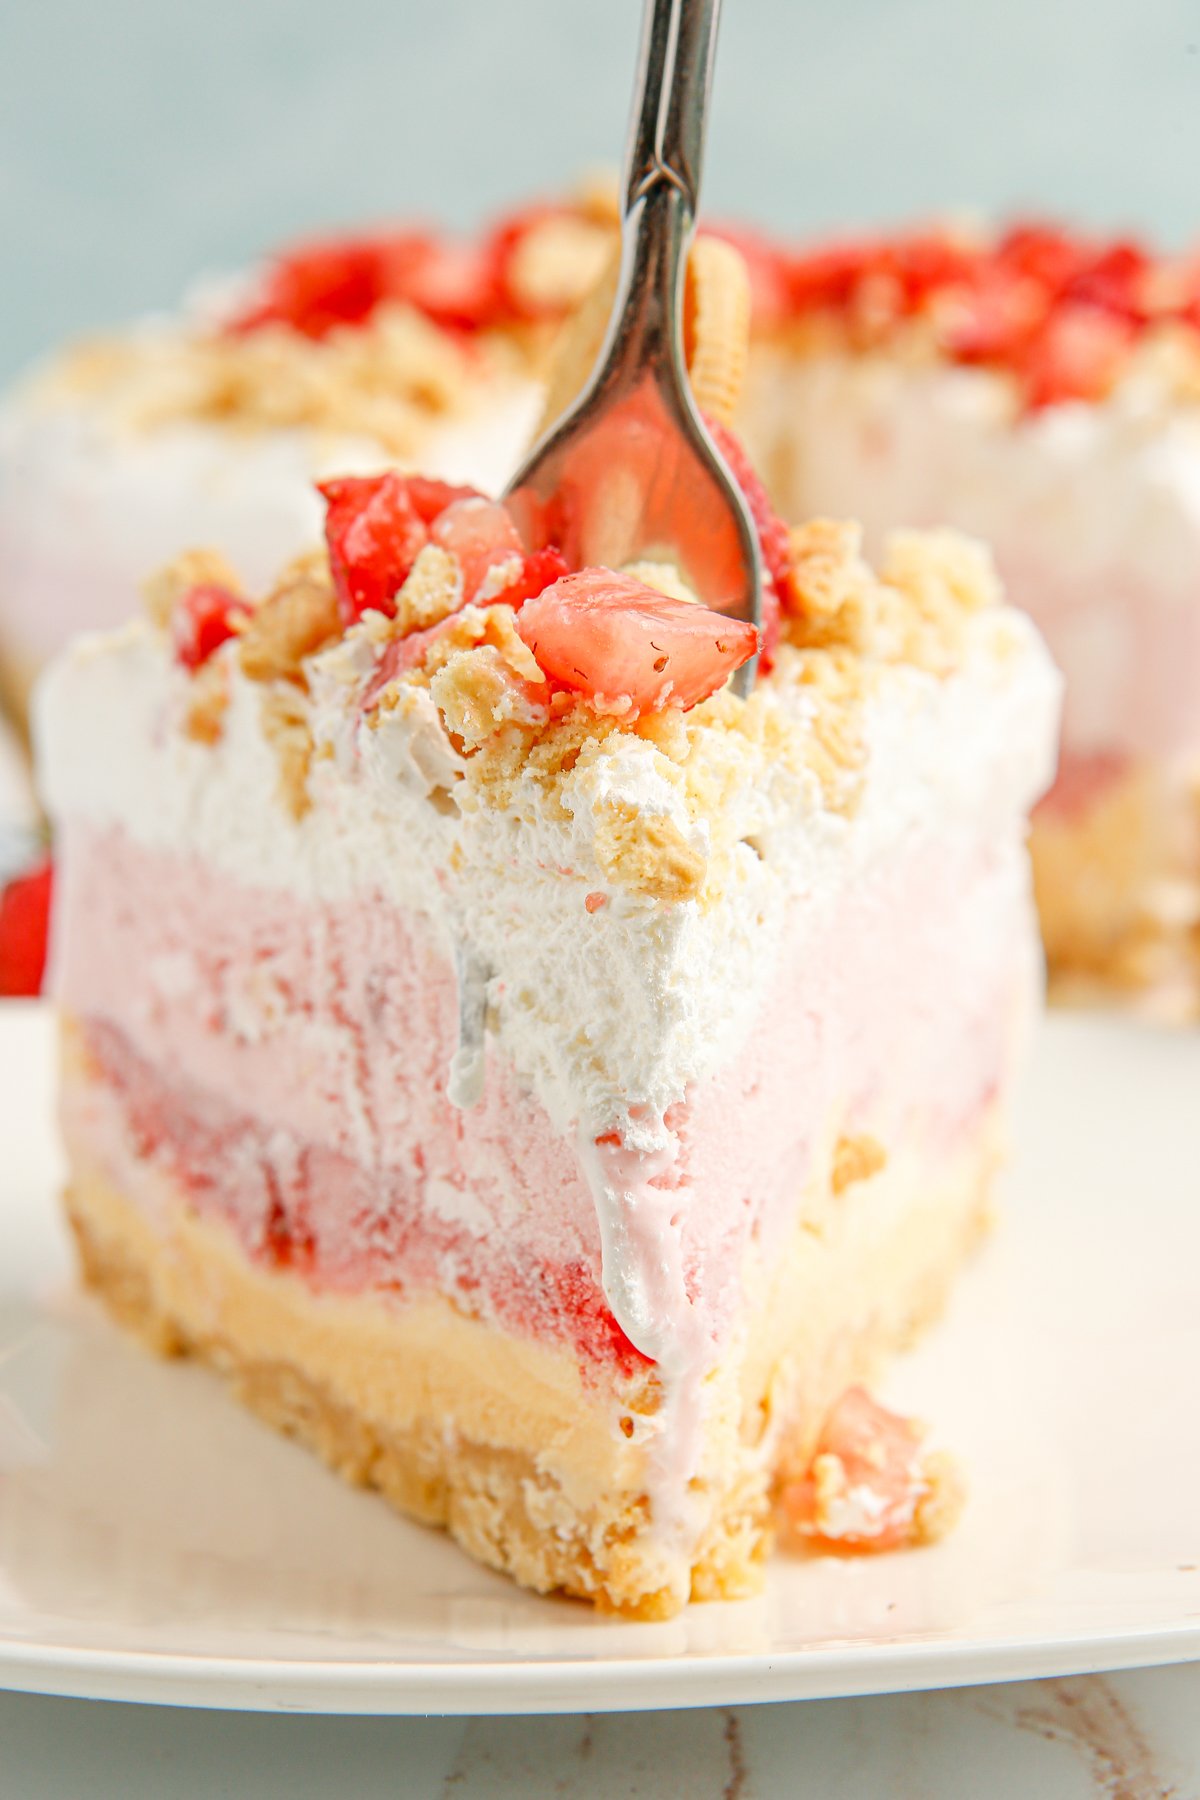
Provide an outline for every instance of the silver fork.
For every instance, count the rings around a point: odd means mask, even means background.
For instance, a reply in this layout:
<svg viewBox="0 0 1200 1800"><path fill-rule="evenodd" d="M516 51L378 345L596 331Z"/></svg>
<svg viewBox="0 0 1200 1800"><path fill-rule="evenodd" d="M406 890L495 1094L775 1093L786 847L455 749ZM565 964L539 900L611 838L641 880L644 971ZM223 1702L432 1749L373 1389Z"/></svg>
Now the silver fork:
<svg viewBox="0 0 1200 1800"><path fill-rule="evenodd" d="M685 368L682 322L687 254L695 226L720 0L647 0L624 173L620 277L607 333L594 370L580 396L538 443L509 486L506 500L530 549L556 542L573 567L659 561L676 565L700 600L715 610L761 625L761 554L750 511L695 406ZM734 691L748 695L755 679L756 657L733 674Z"/></svg>

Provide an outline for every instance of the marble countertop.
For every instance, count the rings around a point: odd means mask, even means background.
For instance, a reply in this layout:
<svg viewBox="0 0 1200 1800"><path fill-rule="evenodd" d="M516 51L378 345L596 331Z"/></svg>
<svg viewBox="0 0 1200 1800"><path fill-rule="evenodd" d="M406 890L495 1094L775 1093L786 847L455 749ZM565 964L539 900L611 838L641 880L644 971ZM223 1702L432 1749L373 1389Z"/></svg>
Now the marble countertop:
<svg viewBox="0 0 1200 1800"><path fill-rule="evenodd" d="M1200 1795L1200 1664L1126 1673L872 1698L712 1710L542 1718L364 1719L201 1712L0 1694L0 1794L14 1800L328 1800L700 1800L1014 1800L1196 1800Z"/></svg>

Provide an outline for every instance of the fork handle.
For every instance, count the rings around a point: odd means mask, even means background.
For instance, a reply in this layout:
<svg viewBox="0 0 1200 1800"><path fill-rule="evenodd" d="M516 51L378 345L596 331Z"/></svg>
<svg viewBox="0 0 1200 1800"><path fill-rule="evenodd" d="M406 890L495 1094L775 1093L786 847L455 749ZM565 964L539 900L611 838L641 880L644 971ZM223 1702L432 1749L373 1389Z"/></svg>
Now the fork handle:
<svg viewBox="0 0 1200 1800"><path fill-rule="evenodd" d="M688 225L694 221L697 208L721 0L646 0L639 61L625 165L624 208L627 217L653 187L667 182L682 194Z"/></svg>

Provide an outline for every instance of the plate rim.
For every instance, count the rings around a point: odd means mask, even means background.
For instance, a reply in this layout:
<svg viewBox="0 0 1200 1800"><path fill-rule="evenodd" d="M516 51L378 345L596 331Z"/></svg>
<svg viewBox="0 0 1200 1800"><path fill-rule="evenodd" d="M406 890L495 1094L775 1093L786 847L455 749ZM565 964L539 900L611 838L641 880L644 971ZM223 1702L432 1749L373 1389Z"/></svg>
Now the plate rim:
<svg viewBox="0 0 1200 1800"><path fill-rule="evenodd" d="M604 1663L577 1658L432 1664L410 1659L269 1659L96 1649L60 1645L22 1646L18 1640L0 1638L0 1688L41 1695L225 1710L368 1716L525 1716L789 1702L908 1692L1200 1662L1200 1618L1098 1634L1085 1631L1008 1640L908 1643L878 1649L849 1645L823 1650L642 1659L623 1657Z"/></svg>

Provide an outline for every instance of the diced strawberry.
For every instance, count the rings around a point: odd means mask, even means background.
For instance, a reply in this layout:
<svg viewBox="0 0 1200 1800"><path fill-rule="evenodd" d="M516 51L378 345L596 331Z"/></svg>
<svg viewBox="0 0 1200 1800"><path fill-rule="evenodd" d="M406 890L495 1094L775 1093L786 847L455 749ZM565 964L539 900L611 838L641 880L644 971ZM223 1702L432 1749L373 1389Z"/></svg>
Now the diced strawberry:
<svg viewBox="0 0 1200 1800"><path fill-rule="evenodd" d="M1120 240L1104 247L1075 273L1064 289L1064 298L1074 304L1097 306L1137 321L1144 317L1143 291L1150 261L1140 247L1130 240Z"/></svg>
<svg viewBox="0 0 1200 1800"><path fill-rule="evenodd" d="M390 300L408 303L450 331L474 331L496 319L499 308L492 254L488 245L450 245L426 230L390 231L309 242L277 258L269 269L259 298L233 321L231 329L243 333L271 324L282 324L317 340L339 326L363 324L381 303Z"/></svg>
<svg viewBox="0 0 1200 1800"><path fill-rule="evenodd" d="M269 324L282 324L317 340L338 326L359 324L367 319L386 294L390 261L395 260L400 243L414 249L420 238L389 239L365 236L317 241L299 246L276 260L268 272L261 299L234 322L234 330L247 331Z"/></svg>
<svg viewBox="0 0 1200 1800"><path fill-rule="evenodd" d="M452 244L429 239L411 260L393 291L394 297L405 300L447 330L474 332L495 322L502 309L497 288L496 271L488 245Z"/></svg>
<svg viewBox="0 0 1200 1800"><path fill-rule="evenodd" d="M248 618L250 609L244 598L224 586L206 583L193 586L183 596L174 609L171 622L174 653L178 661L193 671L207 661L217 648L235 634L241 622Z"/></svg>
<svg viewBox="0 0 1200 1800"><path fill-rule="evenodd" d="M1031 222L1016 225L1006 232L993 251L993 263L1033 279L1051 296L1058 295L1078 271L1087 256L1083 246L1057 227Z"/></svg>
<svg viewBox="0 0 1200 1800"><path fill-rule="evenodd" d="M809 1473L784 1487L780 1505L789 1528L799 1537L849 1549L886 1550L912 1540L917 1506L928 1489L920 1458L921 1429L911 1421L882 1407L859 1385L845 1391L823 1425ZM821 1473L835 1476L834 1496L823 1489Z"/></svg>
<svg viewBox="0 0 1200 1800"><path fill-rule="evenodd" d="M519 576L511 583L492 596L490 604L507 604L518 610L529 600L535 598L570 571L568 563L556 546L549 545L526 556Z"/></svg>
<svg viewBox="0 0 1200 1800"><path fill-rule="evenodd" d="M36 996L40 992L44 973L53 882L53 865L48 857L33 869L11 881L0 893L0 996L12 998Z"/></svg>
<svg viewBox="0 0 1200 1800"><path fill-rule="evenodd" d="M504 575L500 585L508 585L518 578L524 558L524 544L511 517L500 503L481 498L468 498L455 501L435 519L430 529L432 540L450 552L456 559L462 572L464 599L469 602L484 589L490 575L495 580Z"/></svg>
<svg viewBox="0 0 1200 1800"><path fill-rule="evenodd" d="M393 637L387 642L361 695L360 706L364 712L369 711L385 688L393 681L422 664L434 642L453 628L457 618L455 614L430 627L409 632L401 637Z"/></svg>
<svg viewBox="0 0 1200 1800"><path fill-rule="evenodd" d="M562 577L539 596L527 601L517 616L517 629L543 670L562 687L611 704L627 698L635 715L673 704L686 710L711 694L757 649L757 635L753 627L695 604L665 596L633 578L601 569L587 569Z"/></svg>
<svg viewBox="0 0 1200 1800"><path fill-rule="evenodd" d="M395 597L430 534L417 510L405 479L393 470L379 476L338 478L317 485L327 504L325 532L341 617L346 627L354 623L365 610L374 608L390 615L395 612Z"/></svg>
<svg viewBox="0 0 1200 1800"><path fill-rule="evenodd" d="M1102 398L1109 390L1136 331L1132 320L1093 305L1063 305L1053 312L1042 330L1035 338L1021 366L1029 409L1034 410L1074 400L1090 401Z"/></svg>
<svg viewBox="0 0 1200 1800"><path fill-rule="evenodd" d="M944 351L963 363L1005 363L1021 353L1046 316L1048 301L1040 285L1028 278L993 267L982 274L976 285L958 290L940 323L939 334Z"/></svg>
<svg viewBox="0 0 1200 1800"><path fill-rule="evenodd" d="M787 266L787 284L792 307L798 312L841 307L847 303L857 283L874 264L879 253L879 245L873 240L852 241L833 243L815 251L792 258Z"/></svg>
<svg viewBox="0 0 1200 1800"><path fill-rule="evenodd" d="M789 529L776 512L764 487L739 440L729 429L710 417L705 422L746 501L758 532L764 568L760 670L765 675L772 665L781 627L783 585L789 570Z"/></svg>
<svg viewBox="0 0 1200 1800"><path fill-rule="evenodd" d="M415 475L406 478L408 491L414 507L420 518L429 525L455 501L469 499L482 499L487 498L479 489L464 485L455 485L433 478Z"/></svg>
<svg viewBox="0 0 1200 1800"><path fill-rule="evenodd" d="M945 231L925 230L901 236L882 246L870 271L890 277L897 284L901 310L907 314L919 310L935 292L969 282L974 276L978 260L978 251L953 239Z"/></svg>

